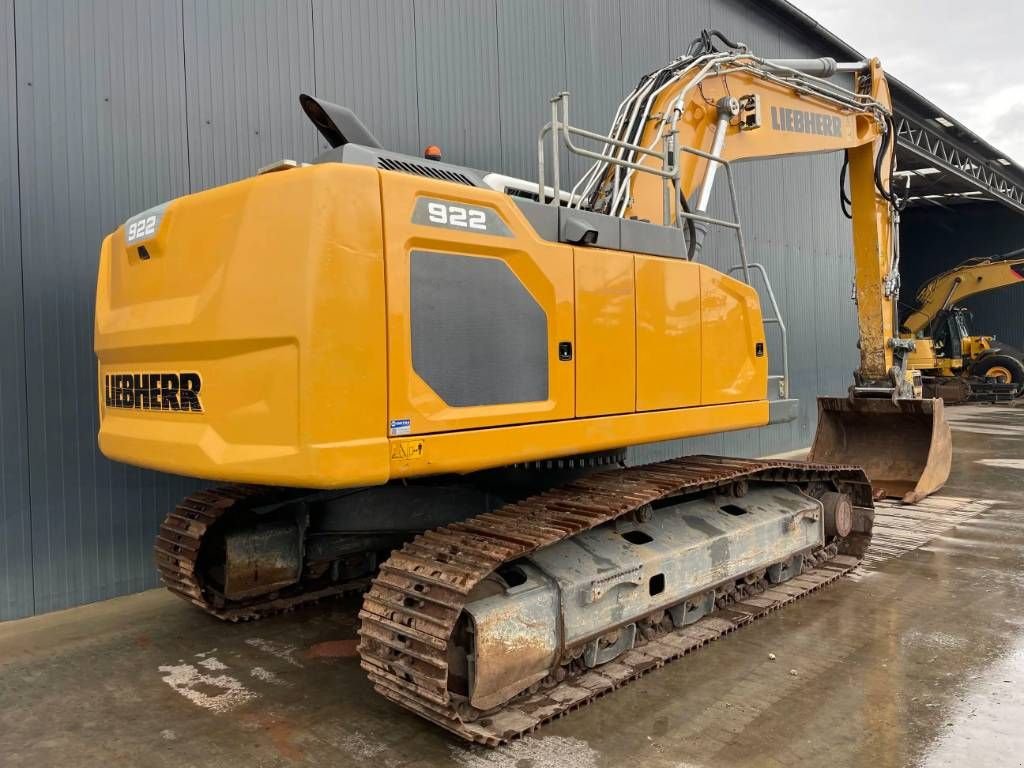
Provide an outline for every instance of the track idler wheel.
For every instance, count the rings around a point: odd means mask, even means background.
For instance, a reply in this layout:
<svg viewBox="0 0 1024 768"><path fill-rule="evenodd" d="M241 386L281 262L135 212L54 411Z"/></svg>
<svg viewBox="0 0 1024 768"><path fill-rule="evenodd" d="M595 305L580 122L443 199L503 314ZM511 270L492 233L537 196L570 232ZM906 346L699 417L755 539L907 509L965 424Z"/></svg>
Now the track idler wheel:
<svg viewBox="0 0 1024 768"><path fill-rule="evenodd" d="M850 535L853 528L853 520L854 516L852 502L846 494L835 492L825 492L820 499L824 507L824 526L827 541L837 537L844 538Z"/></svg>

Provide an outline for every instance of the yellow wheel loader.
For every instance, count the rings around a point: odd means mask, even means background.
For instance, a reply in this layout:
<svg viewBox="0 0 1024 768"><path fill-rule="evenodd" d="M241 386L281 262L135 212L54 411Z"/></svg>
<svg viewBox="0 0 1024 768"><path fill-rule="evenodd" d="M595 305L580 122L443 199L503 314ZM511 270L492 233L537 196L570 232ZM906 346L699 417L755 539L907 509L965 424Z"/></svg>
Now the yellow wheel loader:
<svg viewBox="0 0 1024 768"><path fill-rule="evenodd" d="M929 281L918 292L916 306L906 317L901 325L902 336L913 339L915 346L908 359L909 368L923 373L926 395L943 398L946 403L1010 400L1024 393L1024 353L990 336L975 334L971 327L971 316L967 309L956 305L971 296L1021 283L1024 279L1024 248L999 256L971 259Z"/></svg>
<svg viewBox="0 0 1024 768"><path fill-rule="evenodd" d="M155 556L165 585L212 615L229 620L251 619L329 595L362 589L360 661L380 695L466 739L492 745L516 737L828 583L855 567L870 538L876 494L920 497L942 486L949 472L949 433L939 401L925 400L906 362L910 345L895 334L893 127L887 86L878 61L765 60L711 30L693 41L686 54L644 77L622 102L607 136L572 126L567 93L551 100L551 121L538 134L538 179L529 181L386 151L348 109L302 96L302 107L332 148L310 163L282 161L245 180L167 202L133 216L102 243L94 342L99 364L100 449L111 459L223 483L184 499L160 526ZM861 363L847 396L824 399L810 463L695 456L627 469L622 451L630 445L762 426L796 417L785 374L769 375L765 321L751 275L764 272L746 250L730 164L743 158L849 150ZM730 275L699 262L708 230L737 239L741 262ZM560 177L566 152L590 159L594 165L569 189ZM728 185L732 210L708 210L715 181ZM838 70L853 77L852 91L827 79Z"/></svg>

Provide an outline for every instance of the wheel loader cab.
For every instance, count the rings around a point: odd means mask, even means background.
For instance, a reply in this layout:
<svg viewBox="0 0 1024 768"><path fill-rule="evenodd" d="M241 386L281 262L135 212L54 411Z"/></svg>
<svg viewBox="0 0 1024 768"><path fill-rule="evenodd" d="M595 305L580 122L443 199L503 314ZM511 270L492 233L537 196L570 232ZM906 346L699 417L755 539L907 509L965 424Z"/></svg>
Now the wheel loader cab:
<svg viewBox="0 0 1024 768"><path fill-rule="evenodd" d="M970 356L970 351L964 347L966 342L969 346L974 338L969 327L969 312L963 307L951 307L936 328L935 337L935 344L938 355L942 357L954 359L961 361L965 355Z"/></svg>

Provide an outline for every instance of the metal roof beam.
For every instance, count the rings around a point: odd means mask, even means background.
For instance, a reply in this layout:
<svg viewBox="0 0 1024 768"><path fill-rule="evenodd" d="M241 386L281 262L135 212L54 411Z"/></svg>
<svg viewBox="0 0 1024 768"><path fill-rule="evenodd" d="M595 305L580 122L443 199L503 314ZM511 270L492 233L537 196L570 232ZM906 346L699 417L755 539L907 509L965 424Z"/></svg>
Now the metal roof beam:
<svg viewBox="0 0 1024 768"><path fill-rule="evenodd" d="M906 116L896 114L898 145L909 151L943 171L953 175L1019 213L1024 214L1024 187L989 166L987 161L968 153L945 140L935 132Z"/></svg>

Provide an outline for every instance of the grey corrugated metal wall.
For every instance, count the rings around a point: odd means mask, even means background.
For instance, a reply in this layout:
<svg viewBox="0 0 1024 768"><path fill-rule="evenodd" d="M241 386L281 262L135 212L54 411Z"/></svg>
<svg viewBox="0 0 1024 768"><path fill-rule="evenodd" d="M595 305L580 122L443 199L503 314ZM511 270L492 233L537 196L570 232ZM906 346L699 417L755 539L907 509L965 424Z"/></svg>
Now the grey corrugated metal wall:
<svg viewBox="0 0 1024 768"><path fill-rule="evenodd" d="M547 117L547 97L565 87L574 94L574 122L603 132L619 99L641 74L677 54L700 29L712 25L750 43L759 54L795 56L829 53L789 31L752 1L712 0L415 0L172 2L125 0L0 0L0 320L5 326L0 384L0 505L0 619L46 611L154 586L149 546L161 515L196 483L112 464L96 451L95 365L91 345L96 257L101 238L132 213L173 197L251 174L260 165L283 157L310 158L319 142L297 108L297 94L308 90L353 107L389 147L415 154L428 142L443 146L448 160L532 177L537 130ZM799 422L747 433L633 450L634 461L650 460L688 449L763 455L808 444L817 392L842 392L856 360L848 226L835 205L839 158L821 156L755 164L739 168L740 197L751 253L770 270L790 329L793 392L803 399ZM730 238L716 234L707 258L720 267L736 260Z"/></svg>
<svg viewBox="0 0 1024 768"><path fill-rule="evenodd" d="M953 211L937 207L910 209L902 215L903 294L906 302L911 302L919 289L928 279L957 265L968 258L992 256L1024 248L1024 217L996 203L977 203L956 206ZM1024 282L1000 290L979 295L962 303L974 313L973 327L977 332L995 336L1010 345L1024 350Z"/></svg>
<svg viewBox="0 0 1024 768"><path fill-rule="evenodd" d="M33 603L28 461L26 438L26 378L23 366L24 356L21 244L16 106L13 0L0 0L0 324L6 330L0 337L0 353L4 362L0 367L0 519L0 619L30 613Z"/></svg>
<svg viewBox="0 0 1024 768"><path fill-rule="evenodd" d="M162 511L191 486L190 482L160 476L107 462L96 450L96 374L92 346L92 320L98 243L128 214L189 190L180 6L160 2L14 3L17 89L18 167L20 171L21 255L24 291L24 387L27 394L27 445L29 469L32 592L18 606L13 615L51 610L146 588L154 583L149 549Z"/></svg>

